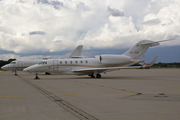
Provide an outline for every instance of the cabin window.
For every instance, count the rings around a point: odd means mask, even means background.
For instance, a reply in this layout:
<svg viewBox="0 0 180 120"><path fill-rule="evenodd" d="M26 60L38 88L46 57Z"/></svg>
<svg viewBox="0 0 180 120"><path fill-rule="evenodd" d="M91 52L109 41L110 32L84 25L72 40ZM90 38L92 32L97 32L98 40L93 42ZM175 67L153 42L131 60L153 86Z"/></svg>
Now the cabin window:
<svg viewBox="0 0 180 120"><path fill-rule="evenodd" d="M65 64L67 64L67 61L65 61Z"/></svg>
<svg viewBox="0 0 180 120"><path fill-rule="evenodd" d="M83 63L83 61L79 61L82 63Z"/></svg>
<svg viewBox="0 0 180 120"><path fill-rule="evenodd" d="M43 65L48 63L46 61L42 61L39 63L37 64L42 64Z"/></svg>
<svg viewBox="0 0 180 120"><path fill-rule="evenodd" d="M12 62L9 64L16 64L16 62Z"/></svg>
<svg viewBox="0 0 180 120"><path fill-rule="evenodd" d="M85 62L88 63L87 59Z"/></svg>
<svg viewBox="0 0 180 120"><path fill-rule="evenodd" d="M60 61L60 64L62 64L62 61Z"/></svg>
<svg viewBox="0 0 180 120"><path fill-rule="evenodd" d="M69 62L72 64L72 61Z"/></svg>
<svg viewBox="0 0 180 120"><path fill-rule="evenodd" d="M76 64L79 62L75 61Z"/></svg>

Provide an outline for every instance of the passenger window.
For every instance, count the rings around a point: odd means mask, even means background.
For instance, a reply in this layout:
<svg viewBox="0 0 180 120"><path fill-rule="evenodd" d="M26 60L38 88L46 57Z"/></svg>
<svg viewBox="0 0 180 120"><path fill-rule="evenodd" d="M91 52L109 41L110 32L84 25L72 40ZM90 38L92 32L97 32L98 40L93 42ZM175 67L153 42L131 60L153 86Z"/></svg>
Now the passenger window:
<svg viewBox="0 0 180 120"><path fill-rule="evenodd" d="M9 64L16 64L16 62L12 62Z"/></svg>
<svg viewBox="0 0 180 120"><path fill-rule="evenodd" d="M75 61L76 64L79 62Z"/></svg>
<svg viewBox="0 0 180 120"><path fill-rule="evenodd" d="M62 64L62 61L60 61L60 64Z"/></svg>
<svg viewBox="0 0 180 120"><path fill-rule="evenodd" d="M83 61L80 62L83 63Z"/></svg>
<svg viewBox="0 0 180 120"><path fill-rule="evenodd" d="M87 63L88 63L87 59L86 62Z"/></svg>
<svg viewBox="0 0 180 120"><path fill-rule="evenodd" d="M67 61L65 61L65 64L67 64Z"/></svg>
<svg viewBox="0 0 180 120"><path fill-rule="evenodd" d="M72 61L69 62L72 64Z"/></svg>
<svg viewBox="0 0 180 120"><path fill-rule="evenodd" d="M39 63L37 64L42 64L43 65L48 63L44 61L42 61Z"/></svg>

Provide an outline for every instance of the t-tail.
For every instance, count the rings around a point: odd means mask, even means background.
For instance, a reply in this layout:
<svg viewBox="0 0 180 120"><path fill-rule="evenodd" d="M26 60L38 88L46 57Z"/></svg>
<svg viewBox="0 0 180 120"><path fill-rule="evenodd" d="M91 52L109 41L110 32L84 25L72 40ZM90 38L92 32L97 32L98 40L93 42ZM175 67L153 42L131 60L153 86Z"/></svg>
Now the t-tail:
<svg viewBox="0 0 180 120"><path fill-rule="evenodd" d="M155 42L153 41L147 40L143 40L134 45L134 46L124 53L124 55L131 57L131 59L140 59L143 55L148 49L149 47L158 46L160 43L159 42L169 41L170 40L175 40L173 39L169 39L169 40L165 40Z"/></svg>

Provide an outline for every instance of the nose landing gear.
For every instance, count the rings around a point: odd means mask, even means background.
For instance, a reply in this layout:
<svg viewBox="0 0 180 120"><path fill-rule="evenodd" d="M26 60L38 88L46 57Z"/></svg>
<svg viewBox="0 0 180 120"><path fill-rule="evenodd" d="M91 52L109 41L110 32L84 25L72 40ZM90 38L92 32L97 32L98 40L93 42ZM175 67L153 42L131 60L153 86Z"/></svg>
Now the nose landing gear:
<svg viewBox="0 0 180 120"><path fill-rule="evenodd" d="M37 74L36 72L36 77L33 79L40 79L37 75Z"/></svg>
<svg viewBox="0 0 180 120"><path fill-rule="evenodd" d="M15 69L15 76L17 76L17 73Z"/></svg>

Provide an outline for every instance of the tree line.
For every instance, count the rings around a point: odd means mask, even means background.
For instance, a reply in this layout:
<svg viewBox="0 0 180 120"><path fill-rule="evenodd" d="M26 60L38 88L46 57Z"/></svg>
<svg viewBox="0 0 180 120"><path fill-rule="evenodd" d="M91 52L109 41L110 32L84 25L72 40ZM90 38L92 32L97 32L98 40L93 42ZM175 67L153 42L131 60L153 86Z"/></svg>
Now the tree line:
<svg viewBox="0 0 180 120"><path fill-rule="evenodd" d="M164 63L158 62L160 63L156 63L151 67L158 68L163 68L161 67L166 68L170 67L173 68L180 68L180 63L175 62L173 63Z"/></svg>
<svg viewBox="0 0 180 120"><path fill-rule="evenodd" d="M10 63L15 60L17 59L10 59L6 61L2 60L0 60L0 68L5 65Z"/></svg>

